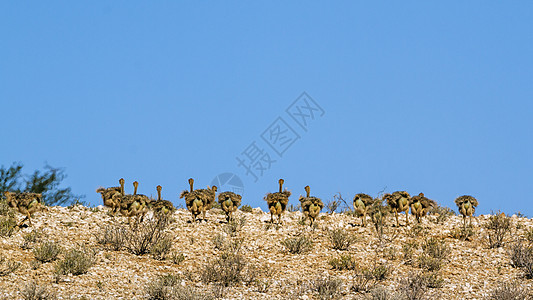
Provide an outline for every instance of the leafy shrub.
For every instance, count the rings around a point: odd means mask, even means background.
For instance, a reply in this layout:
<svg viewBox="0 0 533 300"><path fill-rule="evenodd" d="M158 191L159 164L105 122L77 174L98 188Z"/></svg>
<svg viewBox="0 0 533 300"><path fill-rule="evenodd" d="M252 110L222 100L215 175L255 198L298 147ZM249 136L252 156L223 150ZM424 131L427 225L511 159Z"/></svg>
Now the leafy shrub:
<svg viewBox="0 0 533 300"><path fill-rule="evenodd" d="M316 292L317 292L320 299L333 299L338 297L340 293L342 286L342 280L335 278L326 277L326 278L320 277L316 279L311 283L311 289Z"/></svg>
<svg viewBox="0 0 533 300"><path fill-rule="evenodd" d="M104 245L108 246L112 250L117 251L121 250L124 246L125 241L127 238L127 234L128 232L126 227L120 224L116 223L111 225L107 225L103 227L100 227L99 232L95 236L98 243Z"/></svg>
<svg viewBox="0 0 533 300"><path fill-rule="evenodd" d="M78 249L72 249L66 252L64 258L57 263L55 271L57 275L67 275L65 274L79 275L87 273L88 269L95 263L95 252L83 246Z"/></svg>
<svg viewBox="0 0 533 300"><path fill-rule="evenodd" d="M374 278L375 279L379 281L384 280L386 279L390 272L390 266L389 266L384 263L379 263L374 265L371 271L371 273Z"/></svg>
<svg viewBox="0 0 533 300"><path fill-rule="evenodd" d="M243 227L245 224L246 219L243 217L242 217L238 219L233 219L228 222L223 228L223 229L227 234L234 235L240 231L241 231Z"/></svg>
<svg viewBox="0 0 533 300"><path fill-rule="evenodd" d="M146 219L142 222L136 222L126 230L124 246L130 253L137 255L142 255L148 253L152 247L158 243L159 241L167 238L167 236L164 232L169 223L169 219L166 215L158 214L150 218Z"/></svg>
<svg viewBox="0 0 533 300"><path fill-rule="evenodd" d="M42 231L36 230L32 230L32 231L23 235L23 243L21 244L21 248L24 249L29 249L33 248L33 245L37 243L42 241L43 233Z"/></svg>
<svg viewBox="0 0 533 300"><path fill-rule="evenodd" d="M414 300L423 299L423 298L427 291L427 279L423 275L410 273L407 278L402 279L400 282L400 290L404 297L409 300Z"/></svg>
<svg viewBox="0 0 533 300"><path fill-rule="evenodd" d="M501 300L514 300L533 299L529 294L526 288L521 285L517 282L513 282L509 283L504 283L494 289L488 299Z"/></svg>
<svg viewBox="0 0 533 300"><path fill-rule="evenodd" d="M526 230L524 235L527 241L531 243L533 243L533 228L530 228Z"/></svg>
<svg viewBox="0 0 533 300"><path fill-rule="evenodd" d="M329 231L328 236L330 241L332 245L332 248L336 250L347 250L350 246L351 244L357 240L355 236L341 228L336 228L338 229L331 230Z"/></svg>
<svg viewBox="0 0 533 300"><path fill-rule="evenodd" d="M169 274L165 275L161 275L156 280L148 283L145 288L145 292L147 295L147 299L154 300L169 300L173 299L174 289L179 285L178 278L174 275Z"/></svg>
<svg viewBox="0 0 533 300"><path fill-rule="evenodd" d="M250 205L242 205L240 209L243 212L252 212L253 209L252 208Z"/></svg>
<svg viewBox="0 0 533 300"><path fill-rule="evenodd" d="M456 214L451 208L443 206L438 205L434 207L429 209L428 214L431 215L436 215L436 221L435 219L436 224L442 224L451 216L455 216Z"/></svg>
<svg viewBox="0 0 533 300"><path fill-rule="evenodd" d="M291 238L287 238L280 243L286 248L288 252L295 254L299 254L304 253L310 251L313 247L313 243L312 239L305 235L301 235L296 237Z"/></svg>
<svg viewBox="0 0 533 300"><path fill-rule="evenodd" d="M30 281L32 282L27 283L24 287L20 292L21 295L24 300L47 300L56 299L56 295L55 294L48 291L46 287L41 286L37 285L35 281Z"/></svg>
<svg viewBox="0 0 533 300"><path fill-rule="evenodd" d="M401 299L400 295L396 294L398 293L393 292L388 289L384 287L380 286L371 290L370 295L372 300L397 300Z"/></svg>
<svg viewBox="0 0 533 300"><path fill-rule="evenodd" d="M20 267L21 263L10 260L5 260L7 259L0 255L0 277L3 276L5 276L14 272Z"/></svg>
<svg viewBox="0 0 533 300"><path fill-rule="evenodd" d="M427 287L432 288L440 288L442 287L444 283L444 279L436 272L429 272L422 274L426 281Z"/></svg>
<svg viewBox="0 0 533 300"><path fill-rule="evenodd" d="M168 236L165 236L152 245L150 249L150 253L153 257L154 259L159 260L163 260L165 259L167 254L169 253L172 246L172 241L173 243L172 237Z"/></svg>
<svg viewBox="0 0 533 300"><path fill-rule="evenodd" d="M443 262L448 256L450 252L450 248L446 245L445 241L432 237L425 241L422 245L423 252L419 259L420 267L427 269L428 271L432 271L439 270L441 267Z"/></svg>
<svg viewBox="0 0 533 300"><path fill-rule="evenodd" d="M502 247L504 243L505 238L511 231L511 218L503 213L497 212L492 214L489 218L488 223L484 225L488 232L488 238L489 248L495 248Z"/></svg>
<svg viewBox="0 0 533 300"><path fill-rule="evenodd" d="M300 204L299 204L295 206L291 204L289 204L286 209L289 212L296 212L300 210Z"/></svg>
<svg viewBox="0 0 533 300"><path fill-rule="evenodd" d="M170 259L174 264L179 264L185 260L185 255L184 257L183 253L173 253Z"/></svg>
<svg viewBox="0 0 533 300"><path fill-rule="evenodd" d="M450 234L452 238L460 240L469 240L476 234L473 228L470 224L465 227L461 226L460 226L453 228Z"/></svg>
<svg viewBox="0 0 533 300"><path fill-rule="evenodd" d="M17 225L15 217L12 215L0 215L0 236L3 237L7 237L11 236L14 232L16 225Z"/></svg>
<svg viewBox="0 0 533 300"><path fill-rule="evenodd" d="M243 257L240 254L236 253L223 252L218 258L208 263L204 268L201 274L202 280L206 283L210 283L215 282L227 287L233 284L241 282L244 278L244 273L247 263Z"/></svg>
<svg viewBox="0 0 533 300"><path fill-rule="evenodd" d="M354 258L350 255L341 255L338 257L330 259L328 263L332 266L333 269L338 270L353 270L357 268L357 264Z"/></svg>
<svg viewBox="0 0 533 300"><path fill-rule="evenodd" d="M365 268L366 269L361 269L357 270L353 278L350 290L356 293L365 293L369 291L374 287L376 283L373 275L371 271L370 270Z"/></svg>
<svg viewBox="0 0 533 300"><path fill-rule="evenodd" d="M513 243L510 249L510 253L512 265L515 267L521 268L524 271L527 278L533 278L533 246L526 245L521 241Z"/></svg>
<svg viewBox="0 0 533 300"><path fill-rule="evenodd" d="M43 263L54 261L56 260L61 251L61 248L57 242L51 241L45 241L35 248L33 249L33 253L35 257L36 260Z"/></svg>
<svg viewBox="0 0 533 300"><path fill-rule="evenodd" d="M418 244L416 241L412 241L404 244L402 246L403 259L410 263L413 261L414 251L418 248Z"/></svg>

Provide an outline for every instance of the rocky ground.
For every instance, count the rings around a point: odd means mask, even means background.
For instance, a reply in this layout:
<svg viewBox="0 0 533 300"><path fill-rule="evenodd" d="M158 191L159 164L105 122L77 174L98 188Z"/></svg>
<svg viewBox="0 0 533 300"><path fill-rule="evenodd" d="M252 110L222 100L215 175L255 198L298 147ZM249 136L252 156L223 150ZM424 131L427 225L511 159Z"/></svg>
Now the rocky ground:
<svg viewBox="0 0 533 300"><path fill-rule="evenodd" d="M381 242L369 218L366 227L359 226L361 220L347 214L321 214L314 227L302 224L302 212L285 212L282 226L269 225L270 215L258 209L248 212L236 211L237 223L229 227L221 210L213 209L207 215L208 222L192 223L190 213L183 209L177 210L172 216L173 222L164 230L172 239L171 251L164 260L156 260L151 254L135 255L125 249L114 251L111 245L103 243L101 236L106 226L126 225L128 219L113 216L104 207L90 208L75 206L71 207L52 207L35 214L32 226L17 230L10 236L0 238L0 256L5 257L4 264L20 262L19 268L0 277L0 299L23 299L30 287L41 288L59 299L144 299L155 293L147 287L155 284L160 276L170 274L176 281L174 288L175 294L185 299L223 298L228 299L317 299L321 298L370 299L379 292L400 296L401 291L409 292L409 282L418 274L433 275L433 284L441 287L426 287L424 297L428 299L484 299L502 283L514 283L525 290L531 290L533 281L524 276L523 270L512 266L509 252L513 241L526 236L533 227L533 221L523 217L511 216L511 233L505 237L505 246L491 249L488 244L488 230L484 227L490 216L484 215L476 217L473 223L473 236L467 240L454 238L454 229L462 227L462 216L451 216L442 221L437 214L426 217L420 225L395 227L392 217L388 217ZM238 279L227 287L206 279L206 267L227 253L240 253L242 270ZM68 249L79 248L83 245L95 252L95 262L84 275L56 275L56 266L63 258ZM420 262L425 252L422 246L430 236L446 243L450 253L442 259L440 268L432 272ZM35 260L34 249L45 241L57 241L63 250L55 261L39 263ZM330 238L334 229L340 229L355 239L345 250L335 250ZM300 241L312 241L312 249L303 253L291 253L281 242L287 239L294 239L309 237ZM352 257L347 271L335 269L331 262L333 258ZM30 232L38 232L40 237L28 243ZM405 214L400 216L400 224L405 225ZM362 278L369 278L365 288Z"/></svg>

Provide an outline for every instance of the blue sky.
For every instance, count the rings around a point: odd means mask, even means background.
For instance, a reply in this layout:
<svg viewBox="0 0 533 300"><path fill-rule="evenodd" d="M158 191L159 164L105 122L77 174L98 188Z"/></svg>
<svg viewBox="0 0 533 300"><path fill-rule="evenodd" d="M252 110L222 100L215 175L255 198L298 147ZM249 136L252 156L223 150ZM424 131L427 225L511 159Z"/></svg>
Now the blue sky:
<svg viewBox="0 0 533 300"><path fill-rule="evenodd" d="M289 202L296 205L305 185L311 185L311 193L328 201L338 191L349 201L359 192L375 195L385 187L387 191L406 190L412 194L423 192L443 205L455 208L453 199L467 193L479 199L478 214L500 209L510 213L518 211L533 216L530 194L533 187L533 120L533 2L462 1L434 3L419 2L347 2L327 3L322 1L222 2L175 1L143 2L66 1L36 2L0 2L0 99L2 115L0 119L0 164L6 166L17 160L24 164L27 173L46 164L65 168L68 177L64 182L93 205L101 203L96 187L117 185L120 176L126 179L128 193L132 190L131 182L138 179L140 193L155 195L155 186L163 185L163 197L179 204L179 192L188 187L187 179L194 176L197 187L205 187L220 173L232 172L244 181L244 204L266 208L262 198L266 192L276 191L278 178L285 178L285 186L294 193ZM280 157L260 136L279 117L300 136ZM253 142L275 162L255 181L236 160ZM310 119L305 132L285 111L305 91L325 112Z"/></svg>

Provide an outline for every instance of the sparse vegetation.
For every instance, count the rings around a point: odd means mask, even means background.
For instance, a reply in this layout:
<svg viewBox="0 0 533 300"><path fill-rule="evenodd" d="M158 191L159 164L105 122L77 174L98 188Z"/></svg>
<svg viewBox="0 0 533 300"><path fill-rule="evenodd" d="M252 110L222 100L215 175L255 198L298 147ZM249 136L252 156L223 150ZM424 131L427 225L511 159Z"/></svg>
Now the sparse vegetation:
<svg viewBox="0 0 533 300"><path fill-rule="evenodd" d="M64 258L57 263L55 270L56 275L64 275L68 274L77 275L85 274L89 269L95 262L95 252L83 245L82 247L70 249L70 250L66 252Z"/></svg>
<svg viewBox="0 0 533 300"><path fill-rule="evenodd" d="M36 260L43 263L51 262L56 260L61 251L61 248L57 242L53 241L45 241L38 246L33 249L33 253Z"/></svg>
<svg viewBox="0 0 533 300"><path fill-rule="evenodd" d="M32 230L32 231L23 235L23 243L21 244L21 248L24 249L32 249L36 243L42 242L43 235L44 235L42 231L38 230Z"/></svg>
<svg viewBox="0 0 533 300"><path fill-rule="evenodd" d="M506 236L511 233L511 218L503 213L499 212L491 214L487 223L484 227L488 230L487 236L489 248L498 248L503 246L505 241Z"/></svg>
<svg viewBox="0 0 533 300"><path fill-rule="evenodd" d="M287 250L289 252L295 254L299 254L307 252L313 249L313 242L311 238L305 235L300 235L295 237L285 239L281 243Z"/></svg>
<svg viewBox="0 0 533 300"><path fill-rule="evenodd" d="M319 299L337 299L340 295L340 291L342 287L342 280L336 278L328 277L324 278L320 277L311 282L311 289L318 294Z"/></svg>
<svg viewBox="0 0 533 300"><path fill-rule="evenodd" d="M8 275L14 272L20 267L21 263L10 260L7 260L4 256L0 255L0 277Z"/></svg>
<svg viewBox="0 0 533 300"><path fill-rule="evenodd" d="M243 212L251 213L253 210L251 206L249 205L242 205L240 209Z"/></svg>
<svg viewBox="0 0 533 300"><path fill-rule="evenodd" d="M165 260L166 256L170 252L172 245L173 242L172 237L167 235L162 238L158 239L154 244L153 243L150 249L150 253L153 257L154 259L159 260Z"/></svg>
<svg viewBox="0 0 533 300"><path fill-rule="evenodd" d="M32 282L27 283L24 287L20 292L21 295L24 300L49 300L56 299L56 295L48 290L46 287L38 285L35 281L30 281Z"/></svg>
<svg viewBox="0 0 533 300"><path fill-rule="evenodd" d="M342 228L335 228L337 229L330 230L328 233L328 237L333 249L338 250L347 250L357 239L354 235L347 231Z"/></svg>
<svg viewBox="0 0 533 300"><path fill-rule="evenodd" d="M169 219L166 215L158 214L151 218L145 219L142 223L138 220L132 225L127 228L125 232L124 245L125 249L136 255L142 255L148 253L152 248L163 240L171 240L164 231L167 227L169 223Z"/></svg>
<svg viewBox="0 0 533 300"><path fill-rule="evenodd" d="M353 270L357 268L357 264L355 258L350 255L341 255L338 257L330 259L328 263L329 263L331 267L335 270Z"/></svg>
<svg viewBox="0 0 533 300"><path fill-rule="evenodd" d="M471 240L473 236L474 238L475 233L474 228L470 225L466 225L468 226L459 226L452 229L450 234L452 238L460 240Z"/></svg>
<svg viewBox="0 0 533 300"><path fill-rule="evenodd" d="M224 232L226 232L228 234L233 236L234 235L241 231L246 222L246 221L245 217L242 217L238 219L232 218L223 228Z"/></svg>
<svg viewBox="0 0 533 300"><path fill-rule="evenodd" d="M423 299L423 298L427 291L427 278L421 274L417 273L418 274L410 273L407 278L402 279L400 282L400 290L404 297L409 300L414 300Z"/></svg>
<svg viewBox="0 0 533 300"><path fill-rule="evenodd" d="M529 300L533 299L528 290L518 282L506 282L501 284L496 288L492 292L488 299L499 300Z"/></svg>
<svg viewBox="0 0 533 300"><path fill-rule="evenodd" d="M434 207L433 207L428 210L428 215L431 215L436 216L434 220L436 224L443 224L449 217L453 216L457 215L456 214L451 208L443 206L438 205Z"/></svg>
<svg viewBox="0 0 533 300"><path fill-rule="evenodd" d="M436 271L440 269L444 261L448 256L450 252L449 248L444 241L433 237L431 237L425 241L422 245L423 252L419 258L419 264L421 268L424 268L429 271Z"/></svg>
<svg viewBox="0 0 533 300"><path fill-rule="evenodd" d="M511 245L510 252L511 261L513 266L520 268L524 271L526 278L533 279L533 246L529 245L526 245L523 241L519 240Z"/></svg>
<svg viewBox="0 0 533 300"><path fill-rule="evenodd" d="M218 258L211 261L205 266L201 274L202 281L206 283L219 283L225 286L229 286L241 282L244 278L244 273L247 263L243 256L239 253L223 252Z"/></svg>

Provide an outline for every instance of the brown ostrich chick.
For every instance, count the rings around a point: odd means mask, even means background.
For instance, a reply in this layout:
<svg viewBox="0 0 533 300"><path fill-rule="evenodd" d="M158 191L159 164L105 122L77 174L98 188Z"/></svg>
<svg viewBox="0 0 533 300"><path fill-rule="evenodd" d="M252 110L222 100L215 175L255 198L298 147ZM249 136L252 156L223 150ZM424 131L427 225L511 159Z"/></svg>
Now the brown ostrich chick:
<svg viewBox="0 0 533 300"><path fill-rule="evenodd" d="M185 190L180 194L180 198L185 198L186 205L189 211L191 211L192 215L193 222L196 221L197 216L202 212L203 220L207 221L206 216L206 211L212 208L215 201L215 198L217 189L216 185L211 188L209 187L206 189L201 189L193 190L194 178L189 178L190 191Z"/></svg>
<svg viewBox="0 0 533 300"><path fill-rule="evenodd" d="M218 201L220 204L222 209L226 214L226 218L229 223L233 218L233 213L237 210L241 203L242 197L242 196L233 192L228 191L221 193L218 196Z"/></svg>
<svg viewBox="0 0 533 300"><path fill-rule="evenodd" d="M29 222L30 227L31 225L31 215L40 209L42 204L42 194L38 193L26 193L28 192L20 193L13 193L5 190L4 195L6 198L7 203L11 208L15 208L18 212L24 215L26 217L16 226L20 227L27 219Z"/></svg>
<svg viewBox="0 0 533 300"><path fill-rule="evenodd" d="M353 202L354 210L357 215L361 217L362 221L362 226L365 227L366 225L366 216L368 211L370 207L374 203L374 199L370 196L366 194L362 193L360 193L355 195Z"/></svg>
<svg viewBox="0 0 533 300"><path fill-rule="evenodd" d="M391 194L385 194L383 199L386 199L387 203L391 209L395 214L397 228L399 225L398 214L405 211L406 219L406 225L409 225L409 219L408 217L409 207L411 203L411 198L409 194L405 191L397 191Z"/></svg>
<svg viewBox="0 0 533 300"><path fill-rule="evenodd" d="M307 186L304 188L306 192L306 197L300 196L299 201L300 201L302 210L304 214L310 221L310 226L312 226L324 205L320 198L310 196L310 188L311 187Z"/></svg>
<svg viewBox="0 0 533 300"><path fill-rule="evenodd" d="M116 187L112 187L106 188L101 187L96 190L96 192L101 194L103 200L104 206L108 207L112 209L112 213L115 214L120 208L120 203L121 199L124 194L124 179L120 177L119 182L120 186Z"/></svg>
<svg viewBox="0 0 533 300"><path fill-rule="evenodd" d="M464 195L455 199L455 203L458 207L460 212L463 217L464 228L466 229L466 216L470 217L470 226L472 225L472 221L473 215L475 212L476 207L478 206L478 202L477 199L469 195Z"/></svg>
<svg viewBox="0 0 533 300"><path fill-rule="evenodd" d="M264 198L269 208L271 215L271 223L274 223L274 215L278 216L278 224L281 224L281 215L285 210L288 203L291 192L287 190L283 191L283 187L284 181L283 179L279 179L279 192L272 193L268 193Z"/></svg>
<svg viewBox="0 0 533 300"><path fill-rule="evenodd" d="M161 194L162 188L159 184L156 188L157 189L158 197L156 201L151 201L150 206L151 204L151 207L155 213L159 213L167 215L169 215L173 214L176 210L174 206L171 202L167 200L163 200Z"/></svg>
<svg viewBox="0 0 533 300"><path fill-rule="evenodd" d="M411 198L411 203L410 205L412 214L415 215L417 222L419 223L421 222L421 218L426 215L429 210L437 205L435 201L427 198L428 197L425 197L423 193L420 193L420 194Z"/></svg>
<svg viewBox="0 0 533 300"><path fill-rule="evenodd" d="M122 215L128 217L128 222L130 222L130 218L136 216L141 216L141 223L147 210L148 203L149 205L150 199L146 196L141 194L137 194L138 182L134 181L133 183L134 187L134 195L125 195L121 197L120 206L120 211Z"/></svg>

